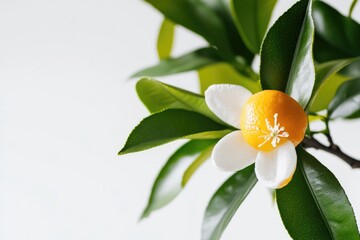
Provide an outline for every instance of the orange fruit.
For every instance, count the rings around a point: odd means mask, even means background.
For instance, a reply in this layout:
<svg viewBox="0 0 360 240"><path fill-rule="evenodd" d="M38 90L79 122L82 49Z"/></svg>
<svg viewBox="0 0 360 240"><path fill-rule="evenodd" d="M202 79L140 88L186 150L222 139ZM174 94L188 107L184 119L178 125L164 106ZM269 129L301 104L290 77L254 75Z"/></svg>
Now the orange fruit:
<svg viewBox="0 0 360 240"><path fill-rule="evenodd" d="M299 104L292 98L288 95L280 91L274 90L264 90L251 96L244 105L241 114L240 127L245 140L252 146L257 149L264 151L271 151L283 143L287 140L291 141L296 146L303 140L307 126L307 115Z"/></svg>

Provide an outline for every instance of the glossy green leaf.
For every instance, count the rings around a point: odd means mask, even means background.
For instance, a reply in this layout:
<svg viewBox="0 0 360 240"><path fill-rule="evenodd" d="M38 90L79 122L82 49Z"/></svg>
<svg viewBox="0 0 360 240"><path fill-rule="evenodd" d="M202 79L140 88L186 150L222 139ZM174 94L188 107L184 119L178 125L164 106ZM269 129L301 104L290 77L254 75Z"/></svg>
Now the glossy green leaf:
<svg viewBox="0 0 360 240"><path fill-rule="evenodd" d="M315 109L311 106L313 105L315 100L318 100L317 96L318 94L322 95L324 94L328 94L327 90L326 89L324 90L322 86L326 86L326 81L330 79L333 76L339 71L350 64L358 60L360 58L353 58L349 59L346 59L336 60L328 62L323 63L316 66L316 76L315 83L312 95L312 98L308 106L309 110L313 112L318 111L323 109ZM320 93L323 91L326 91L326 93ZM328 107L326 105L324 108Z"/></svg>
<svg viewBox="0 0 360 240"><path fill-rule="evenodd" d="M339 74L335 74L328 78L320 87L317 92L314 96L311 102L309 109L312 112L317 112L326 109L333 98L334 97L337 90L341 84L349 80L351 78Z"/></svg>
<svg viewBox="0 0 360 240"><path fill-rule="evenodd" d="M274 8L278 0L231 0L232 15L235 21L237 27L242 38L249 49L254 53L259 53L261 44L263 40L265 34Z"/></svg>
<svg viewBox="0 0 360 240"><path fill-rule="evenodd" d="M173 45L175 28L175 24L169 20L165 18L162 23L159 32L157 43L157 49L158 55L161 60L165 59L170 58Z"/></svg>
<svg viewBox="0 0 360 240"><path fill-rule="evenodd" d="M196 0L172 0L170 4L168 0L144 0L157 9L169 19L175 23L183 26L205 38L210 44L217 47L224 58L228 59L233 58L234 54L232 51L229 38L227 34L224 21L221 18L214 10L202 1Z"/></svg>
<svg viewBox="0 0 360 240"><path fill-rule="evenodd" d="M200 168L205 161L208 160L211 155L212 151L214 146L210 146L210 147L203 151L193 162L186 170L183 176L183 178L181 184L184 187L188 182L196 171L196 170Z"/></svg>
<svg viewBox="0 0 360 240"><path fill-rule="evenodd" d="M167 109L183 109L193 111L199 113L212 119L218 122L222 123L207 106L207 105L203 96L181 89L168 85L152 79L147 78L143 78L137 82L136 88L138 95L141 100L149 110L152 113L158 112Z"/></svg>
<svg viewBox="0 0 360 240"><path fill-rule="evenodd" d="M334 98L331 102L328 109L328 114L331 119L342 118L360 118L360 77L347 82L341 85L336 94Z"/></svg>
<svg viewBox="0 0 360 240"><path fill-rule="evenodd" d="M219 240L223 232L240 205L254 186L256 184L257 180L254 170L254 166L252 165L236 173L227 180L215 193L207 206L202 226L202 240Z"/></svg>
<svg viewBox="0 0 360 240"><path fill-rule="evenodd" d="M360 47L359 43L360 35L360 26L357 22L352 19L342 15L341 13L327 4L321 1L315 1L313 9L313 16L316 28L316 32L320 37L334 48L344 55L338 57L340 58L348 58L353 57L360 56ZM314 53L317 57L317 48L314 48ZM330 59L325 59L319 58L323 61L327 61Z"/></svg>
<svg viewBox="0 0 360 240"><path fill-rule="evenodd" d="M348 17L344 16L334 8L321 1L315 1L313 8L313 16L315 24L316 34L314 45L314 57L319 62L324 62L339 59L351 58L360 56L360 47L359 43L360 35L360 24ZM360 61L355 62L348 67L342 73L352 76L360 76Z"/></svg>
<svg viewBox="0 0 360 240"><path fill-rule="evenodd" d="M186 54L181 56L177 58L162 60L157 65L147 68L136 73L131 76L132 78L139 77L150 77L163 76L180 73L199 69L209 65L217 63L221 61L215 49L211 48L203 48Z"/></svg>
<svg viewBox="0 0 360 240"><path fill-rule="evenodd" d="M162 168L159 173L153 185L147 206L143 212L141 218L147 217L155 210L159 209L163 207L172 201L181 191L184 186L182 183L184 173L189 167L194 158L197 158L202 155L202 152L212 147L218 140L192 140L182 146L171 156Z"/></svg>
<svg viewBox="0 0 360 240"><path fill-rule="evenodd" d="M200 69L198 72L201 92L204 93L207 88L212 85L215 84L229 83L230 84L241 85L249 90L254 93L261 91L261 86L259 81L255 81L251 79L245 77L238 73L231 65L224 63L219 63Z"/></svg>
<svg viewBox="0 0 360 240"><path fill-rule="evenodd" d="M261 55L260 77L262 85L264 89L274 89L286 92L296 100L305 108L310 99L315 79L315 73L312 55L312 49L314 30L314 26L311 14L311 9L312 1L306 0L301 0L294 5L278 19L268 32L262 46Z"/></svg>
<svg viewBox="0 0 360 240"><path fill-rule="evenodd" d="M232 17L228 0L202 0L202 2L212 9L222 20L224 24L231 48L235 55L242 57L248 65L251 63L255 55L247 48L236 27L234 21Z"/></svg>
<svg viewBox="0 0 360 240"><path fill-rule="evenodd" d="M198 113L181 109L169 109L164 111L154 114L142 120L138 126L130 134L124 146L119 153L119 155L146 150L181 138L194 139L218 139L231 132L227 127L216 122Z"/></svg>
<svg viewBox="0 0 360 240"><path fill-rule="evenodd" d="M297 148L298 162L297 169L291 182L283 189L277 190L277 200L278 206L282 220L291 237L296 240L301 239L349 239L356 240L360 239L353 210L347 197L343 189L338 181L332 173L315 158L300 147Z"/></svg>

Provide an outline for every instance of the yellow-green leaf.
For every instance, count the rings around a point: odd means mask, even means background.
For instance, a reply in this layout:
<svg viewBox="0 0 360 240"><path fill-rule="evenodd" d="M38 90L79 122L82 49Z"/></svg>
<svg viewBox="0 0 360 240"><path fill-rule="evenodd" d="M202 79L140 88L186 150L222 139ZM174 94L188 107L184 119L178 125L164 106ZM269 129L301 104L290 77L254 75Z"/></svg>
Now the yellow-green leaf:
<svg viewBox="0 0 360 240"><path fill-rule="evenodd" d="M159 31L157 43L157 49L158 55L160 60L166 59L170 57L173 45L174 40L175 24L171 21L166 18L164 18Z"/></svg>
<svg viewBox="0 0 360 240"><path fill-rule="evenodd" d="M260 81L255 81L251 79L245 77L239 74L231 65L224 63L219 63L200 69L198 72L201 92L204 93L207 88L211 85L216 84L227 83L231 84L240 85L246 88L254 93L261 91Z"/></svg>

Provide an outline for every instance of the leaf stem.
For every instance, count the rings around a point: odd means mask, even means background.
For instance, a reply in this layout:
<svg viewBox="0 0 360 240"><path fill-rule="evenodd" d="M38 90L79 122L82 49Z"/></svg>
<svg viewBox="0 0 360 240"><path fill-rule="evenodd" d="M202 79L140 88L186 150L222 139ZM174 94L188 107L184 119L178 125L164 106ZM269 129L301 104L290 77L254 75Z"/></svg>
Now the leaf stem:
<svg viewBox="0 0 360 240"><path fill-rule="evenodd" d="M359 0L353 0L353 1L350 7L348 17L350 17L351 19L352 13L353 11L358 1Z"/></svg>
<svg viewBox="0 0 360 240"><path fill-rule="evenodd" d="M321 143L316 139L312 136L308 136L303 139L302 146L305 148L312 148L325 151L337 156L348 164L353 168L360 168L360 160L358 160L346 154L342 151L338 145L334 144L330 135L329 133L329 136L331 140L328 139L330 143L329 147Z"/></svg>

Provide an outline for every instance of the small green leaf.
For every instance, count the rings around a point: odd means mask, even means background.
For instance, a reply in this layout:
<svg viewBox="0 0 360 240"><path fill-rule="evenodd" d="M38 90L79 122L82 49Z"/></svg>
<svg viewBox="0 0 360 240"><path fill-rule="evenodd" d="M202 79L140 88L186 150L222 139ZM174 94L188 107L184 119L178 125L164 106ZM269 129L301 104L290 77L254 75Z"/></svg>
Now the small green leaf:
<svg viewBox="0 0 360 240"><path fill-rule="evenodd" d="M309 110L313 112L314 112L322 110L327 107L327 105L322 109L314 109L313 105L316 100L318 100L317 94L318 95L327 95L329 94L328 90L323 88L323 86L326 86L326 81L330 79L333 76L339 71L350 64L355 62L356 61L360 59L358 58L353 58L349 59L344 59L327 62L317 65L315 70L316 74L315 84L314 87L311 100L308 106Z"/></svg>
<svg viewBox="0 0 360 240"><path fill-rule="evenodd" d="M261 86L259 81L255 81L251 79L245 77L239 74L231 65L224 63L219 63L200 69L198 72L201 92L204 93L206 89L210 86L214 84L220 84L225 83L239 85L243 86L249 90L254 93L261 91Z"/></svg>
<svg viewBox="0 0 360 240"><path fill-rule="evenodd" d="M142 218L148 217L153 211L159 209L163 207L172 201L181 191L184 186L182 183L184 173L188 168L191 163L196 156L201 156L203 151L207 151L207 149L215 144L218 140L191 140L178 149L168 160L162 168L155 181L152 188L148 203L141 217Z"/></svg>
<svg viewBox="0 0 360 240"><path fill-rule="evenodd" d="M172 49L174 39L175 25L174 23L169 20L165 18L162 23L159 32L157 43L157 49L158 55L160 60L166 59L170 57Z"/></svg>
<svg viewBox="0 0 360 240"><path fill-rule="evenodd" d="M231 0L232 15L235 21L237 27L242 38L249 49L254 53L259 53L261 44L269 23L274 8L278 0Z"/></svg>
<svg viewBox="0 0 360 240"><path fill-rule="evenodd" d="M278 19L268 32L262 46L261 55L260 77L262 85L264 89L273 89L283 91L287 93L300 103L299 104L305 108L310 99L314 84L315 78L315 73L312 55L312 49L314 30L314 26L311 14L312 1L306 0L301 0L294 5Z"/></svg>
<svg viewBox="0 0 360 240"><path fill-rule="evenodd" d="M193 111L199 113L212 119L215 121L222 123L222 121L218 119L208 107L203 96L181 89L168 85L152 79L147 78L143 78L137 82L136 88L138 95L141 100L149 110L152 113L158 112L167 109L183 109Z"/></svg>
<svg viewBox="0 0 360 240"><path fill-rule="evenodd" d="M282 220L291 237L296 240L301 239L349 239L356 240L360 239L353 210L347 197L343 189L333 174L315 158L300 147L297 148L298 162L297 169L291 182L285 187L277 191L277 200L278 206Z"/></svg>
<svg viewBox="0 0 360 240"><path fill-rule="evenodd" d="M336 10L322 1L314 1L313 11L313 15L316 33L314 45L314 58L319 62L324 62L339 59L351 58L360 56L360 47L359 43L360 35L360 24L348 17L344 16ZM346 68L341 73L349 76L358 77L360 74L360 61L357 61Z"/></svg>
<svg viewBox="0 0 360 240"><path fill-rule="evenodd" d="M224 58L228 59L233 58L234 54L231 48L230 41L227 34L224 22L216 12L202 1L196 0L172 0L170 5L169 0L144 0L157 9L169 19L175 23L183 26L205 38L210 44L217 47Z"/></svg>
<svg viewBox="0 0 360 240"><path fill-rule="evenodd" d="M214 146L210 146L200 154L186 170L183 176L183 178L181 184L183 187L185 186L196 171L197 169L201 167L204 162L210 157Z"/></svg>
<svg viewBox="0 0 360 240"><path fill-rule="evenodd" d="M216 122L198 113L180 109L169 109L164 111L154 114L144 119L140 123L130 134L124 146L119 153L119 155L146 150L181 138L192 139L218 139L231 132L227 127Z"/></svg>
<svg viewBox="0 0 360 240"><path fill-rule="evenodd" d="M202 226L202 240L219 240L223 232L226 228L231 219L243 201L254 186L256 184L257 180L254 170L254 164L236 173L227 180L215 193L207 206Z"/></svg>
<svg viewBox="0 0 360 240"><path fill-rule="evenodd" d="M343 83L338 90L334 98L331 102L328 109L329 116L331 119L342 118L348 118L348 119L360 117L360 77L347 82Z"/></svg>
<svg viewBox="0 0 360 240"><path fill-rule="evenodd" d="M157 65L147 68L136 73L131 76L131 78L140 77L150 77L163 76L180 73L199 69L206 66L217 63L221 61L215 49L211 48L203 48L192 52L191 52L177 58L162 60Z"/></svg>

